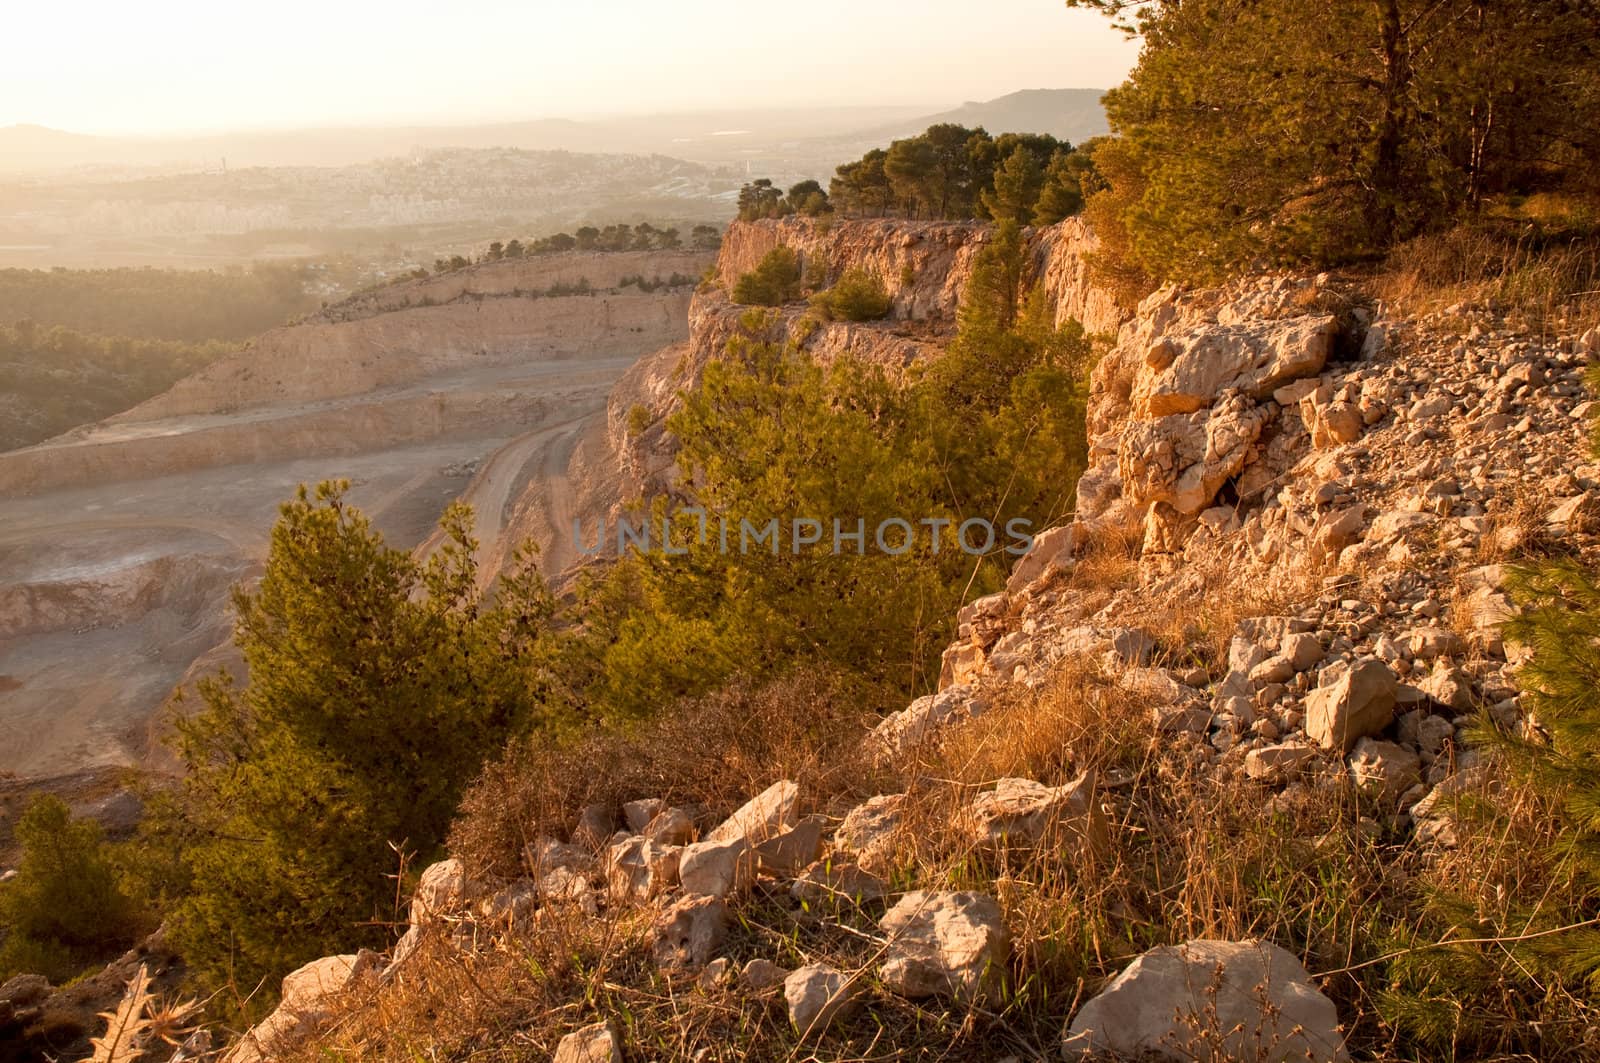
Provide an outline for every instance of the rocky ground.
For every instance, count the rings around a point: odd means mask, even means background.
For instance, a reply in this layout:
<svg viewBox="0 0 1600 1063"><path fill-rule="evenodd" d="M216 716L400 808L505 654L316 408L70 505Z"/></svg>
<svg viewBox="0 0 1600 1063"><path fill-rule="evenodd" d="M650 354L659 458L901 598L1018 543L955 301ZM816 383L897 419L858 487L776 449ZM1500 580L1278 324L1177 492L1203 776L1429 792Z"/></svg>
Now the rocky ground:
<svg viewBox="0 0 1600 1063"><path fill-rule="evenodd" d="M1219 769L1288 785L1307 773L1343 770L1387 799L1393 813L1447 836L1431 792L1472 760L1460 734L1481 705L1505 728L1536 727L1521 714L1515 667L1525 651L1507 645L1497 629L1513 609L1506 591L1509 562L1542 550L1600 555L1600 466L1588 451L1592 402L1584 378L1600 333L1537 336L1512 330L1488 311L1461 306L1419 318L1380 318L1335 287L1283 279L1245 292L1153 296L1096 373L1094 452L1100 459L1080 490L1079 524L1046 538L1014 575L1009 593L973 603L963 614L963 640L946 652L946 679L958 687L1039 682L1056 661L1085 654L1106 654L1128 669L1122 678L1159 704L1153 720ZM1074 561L1105 541L1143 534L1132 580L1102 601L1072 585ZM1280 614L1234 618L1240 611L1260 613L1271 600Z"/></svg>

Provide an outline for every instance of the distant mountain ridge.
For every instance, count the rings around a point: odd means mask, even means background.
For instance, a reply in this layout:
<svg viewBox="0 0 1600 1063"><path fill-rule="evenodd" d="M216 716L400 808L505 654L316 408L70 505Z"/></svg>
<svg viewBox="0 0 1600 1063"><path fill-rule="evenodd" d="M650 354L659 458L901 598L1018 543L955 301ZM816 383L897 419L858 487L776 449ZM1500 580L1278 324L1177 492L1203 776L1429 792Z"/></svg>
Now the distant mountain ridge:
<svg viewBox="0 0 1600 1063"><path fill-rule="evenodd" d="M0 173L38 172L84 166L164 167L205 164L214 167L225 157L229 167L313 165L340 166L407 154L417 149L490 148L668 155L693 161L722 163L789 156L799 144L822 152L823 162L841 161L860 153L856 148L911 135L941 121L984 127L991 132L1043 132L1076 142L1107 131L1099 89L1031 89L930 114L908 106L825 107L806 109L752 109L583 120L551 118L474 125L319 128L163 137L103 137L66 132L32 124L0 128ZM813 170L819 160L812 158L800 167Z"/></svg>
<svg viewBox="0 0 1600 1063"><path fill-rule="evenodd" d="M1109 133L1109 127L1101 101L1106 91L1102 89L1031 89L1016 92L986 102L969 101L956 108L920 119L917 128L905 130L907 135L918 132L933 124L952 123L970 127L981 126L991 133L1046 133L1075 143Z"/></svg>

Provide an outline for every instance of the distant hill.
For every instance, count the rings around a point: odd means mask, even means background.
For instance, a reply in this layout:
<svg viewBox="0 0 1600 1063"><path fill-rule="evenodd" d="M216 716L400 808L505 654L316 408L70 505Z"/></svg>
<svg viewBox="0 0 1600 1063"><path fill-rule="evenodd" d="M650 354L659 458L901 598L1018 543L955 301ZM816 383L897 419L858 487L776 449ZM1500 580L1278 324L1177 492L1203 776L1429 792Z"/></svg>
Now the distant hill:
<svg viewBox="0 0 1600 1063"><path fill-rule="evenodd" d="M969 127L983 126L990 133L1046 133L1075 143L1107 133L1109 129L1101 102L1105 89L1033 89L1015 92L986 102L967 102L954 109L922 118L908 132L919 132L932 124L953 123Z"/></svg>
<svg viewBox="0 0 1600 1063"><path fill-rule="evenodd" d="M1034 89L930 114L921 108L880 106L752 109L575 120L553 118L475 125L364 127L248 131L173 137L105 137L75 134L29 124L0 128L0 172L38 172L83 166L146 167L171 172L217 168L225 158L229 168L260 166L342 166L406 155L417 149L460 148L505 148L583 152L660 154L705 163L738 163L779 175L824 173L871 146L914 134L939 121L984 127L990 132L1045 132L1075 142L1107 131L1098 89Z"/></svg>

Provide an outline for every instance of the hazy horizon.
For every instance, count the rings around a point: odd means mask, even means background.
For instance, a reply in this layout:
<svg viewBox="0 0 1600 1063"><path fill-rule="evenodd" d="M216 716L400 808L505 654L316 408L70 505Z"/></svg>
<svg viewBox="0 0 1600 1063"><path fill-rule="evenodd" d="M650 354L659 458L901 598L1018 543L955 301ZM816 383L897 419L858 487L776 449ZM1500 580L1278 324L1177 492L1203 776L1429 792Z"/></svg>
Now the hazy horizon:
<svg viewBox="0 0 1600 1063"><path fill-rule="evenodd" d="M694 0L671 9L631 2L575 9L487 0L443 19L421 3L328 5L286 0L268 21L241 23L233 11L189 0L158 0L138 8L107 7L87 29L71 7L21 9L14 39L71 46L32 48L0 71L0 126L31 125L80 134L155 137L351 126L419 126L793 108L942 107L1005 95L1023 88L1111 87L1125 78L1138 49L1093 13L1067 10L1059 0L997 0L981 8L954 0L930 0L908 11L822 0L792 14L779 10L757 17L731 0ZM769 46L780 34L814 32L815 48Z"/></svg>

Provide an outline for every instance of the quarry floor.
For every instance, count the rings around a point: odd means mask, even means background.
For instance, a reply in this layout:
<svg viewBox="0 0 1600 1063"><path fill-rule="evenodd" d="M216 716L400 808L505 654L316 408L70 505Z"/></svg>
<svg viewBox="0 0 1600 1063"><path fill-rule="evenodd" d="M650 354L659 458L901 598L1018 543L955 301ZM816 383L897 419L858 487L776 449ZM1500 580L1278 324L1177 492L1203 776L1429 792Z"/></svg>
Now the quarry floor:
<svg viewBox="0 0 1600 1063"><path fill-rule="evenodd" d="M504 400L509 390L525 398L518 420L486 416L481 431L459 427L445 438L387 446L382 439L359 440L360 452L212 466L164 476L0 498L0 784L90 793L102 781L133 765L162 766L163 710L175 685L231 661L229 588L259 575L278 506L301 485L339 477L351 482L348 495L393 545L427 552L438 516L452 500L462 496L476 508L481 560L493 564L509 554L511 545L499 541L517 502L539 506L559 528L570 491L563 480L572 448L583 434L603 429L606 393L633 358L611 358L507 368L503 365L425 385L439 390L481 390ZM154 430L164 435L216 430L217 416L115 428L130 439ZM250 411L241 420L300 422L306 406ZM546 549L545 567L565 563L559 538ZM338 412L339 402L315 404L319 419ZM346 400L353 406L373 403L370 395ZM321 432L307 446L326 446Z"/></svg>

